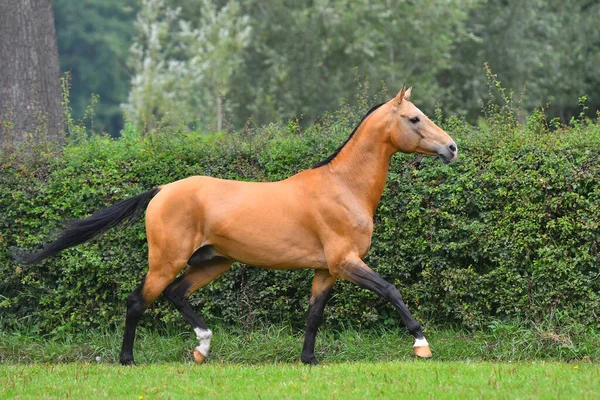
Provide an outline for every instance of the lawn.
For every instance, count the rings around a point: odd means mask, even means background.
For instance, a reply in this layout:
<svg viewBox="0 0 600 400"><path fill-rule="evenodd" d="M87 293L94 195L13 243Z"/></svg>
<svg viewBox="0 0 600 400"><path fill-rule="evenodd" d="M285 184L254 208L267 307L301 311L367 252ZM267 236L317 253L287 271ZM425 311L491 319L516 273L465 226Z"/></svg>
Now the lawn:
<svg viewBox="0 0 600 400"><path fill-rule="evenodd" d="M0 332L0 398L104 398L155 399L200 397L205 398L253 398L257 399L320 398L486 398L550 398L600 399L600 335L595 330L564 330L496 324L490 330L470 333L450 330L434 330L427 333L435 357L429 360L416 359L412 354L412 338L402 329L330 331L324 328L317 340L317 357L323 362L315 368L298 363L303 339L302 333L283 326L271 326L248 331L215 326L211 355L205 364L197 365L192 362L191 351L198 342L190 331L140 329L135 348L137 367L123 367L117 364L121 337L121 330L92 331L78 334L56 333L42 336L32 331Z"/></svg>
<svg viewBox="0 0 600 400"><path fill-rule="evenodd" d="M146 364L131 368L101 363L33 364L12 364L0 366L0 398L42 398L47 397L157 399L169 399L198 397L233 399L254 398L259 399L292 398L431 398L501 398L506 399L529 398L559 398L596 399L600 397L600 366L596 363L520 362L516 363L469 362L415 361L325 363L314 368L294 363L269 363L258 365L213 363L199 366L191 363L170 363Z"/></svg>

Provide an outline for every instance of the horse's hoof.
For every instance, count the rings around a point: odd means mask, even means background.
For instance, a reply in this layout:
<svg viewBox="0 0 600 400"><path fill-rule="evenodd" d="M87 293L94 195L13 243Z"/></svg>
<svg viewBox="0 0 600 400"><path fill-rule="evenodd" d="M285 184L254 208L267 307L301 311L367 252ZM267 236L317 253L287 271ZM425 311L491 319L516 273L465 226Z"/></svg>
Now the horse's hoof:
<svg viewBox="0 0 600 400"><path fill-rule="evenodd" d="M432 357L432 353L429 347L430 346L417 346L419 347L414 347L414 354L419 357L424 358L428 358Z"/></svg>
<svg viewBox="0 0 600 400"><path fill-rule="evenodd" d="M319 361L315 358L317 357L313 357L309 358L301 358L302 363L306 365L308 365L315 366L319 364Z"/></svg>
<svg viewBox="0 0 600 400"><path fill-rule="evenodd" d="M194 349L193 355L196 363L200 364L204 361L206 357L197 349Z"/></svg>
<svg viewBox="0 0 600 400"><path fill-rule="evenodd" d="M136 365L136 364L133 359L127 359L129 360L122 359L121 361L120 359L120 364L124 366L132 366L132 367Z"/></svg>

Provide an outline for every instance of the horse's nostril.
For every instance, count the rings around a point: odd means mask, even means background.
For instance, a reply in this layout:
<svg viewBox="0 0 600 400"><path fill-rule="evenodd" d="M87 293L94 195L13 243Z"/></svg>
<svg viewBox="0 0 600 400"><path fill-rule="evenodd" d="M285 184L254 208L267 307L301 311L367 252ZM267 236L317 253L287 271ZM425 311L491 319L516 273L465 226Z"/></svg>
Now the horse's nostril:
<svg viewBox="0 0 600 400"><path fill-rule="evenodd" d="M457 148L456 148L455 144L451 144L450 146L449 144L449 148L452 152L456 152Z"/></svg>

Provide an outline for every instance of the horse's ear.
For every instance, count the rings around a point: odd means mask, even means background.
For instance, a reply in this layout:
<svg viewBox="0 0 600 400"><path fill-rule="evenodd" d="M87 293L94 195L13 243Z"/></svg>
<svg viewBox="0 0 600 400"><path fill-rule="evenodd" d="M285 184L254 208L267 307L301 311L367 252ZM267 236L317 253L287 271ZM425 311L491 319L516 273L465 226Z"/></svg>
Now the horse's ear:
<svg viewBox="0 0 600 400"><path fill-rule="evenodd" d="M409 100L411 94L412 88L412 86L411 86L405 91L404 95L404 99L406 100Z"/></svg>
<svg viewBox="0 0 600 400"><path fill-rule="evenodd" d="M403 84L402 88L395 98L395 102L399 105L403 102L402 101L405 97L406 90L405 89L405 84Z"/></svg>

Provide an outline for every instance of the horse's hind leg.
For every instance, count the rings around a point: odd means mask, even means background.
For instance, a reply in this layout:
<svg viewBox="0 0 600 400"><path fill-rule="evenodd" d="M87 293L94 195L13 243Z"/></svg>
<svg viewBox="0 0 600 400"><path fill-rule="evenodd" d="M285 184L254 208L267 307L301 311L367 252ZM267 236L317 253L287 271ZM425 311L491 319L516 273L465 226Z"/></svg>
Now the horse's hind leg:
<svg viewBox="0 0 600 400"><path fill-rule="evenodd" d="M194 330L200 343L194 350L194 357L197 363L201 363L208 355L210 347L210 341L212 337L212 332L194 311L189 303L187 299L191 293L215 279L231 267L233 261L220 257L204 261L198 264L189 266L185 273L178 278L164 290L163 294L177 309Z"/></svg>
<svg viewBox="0 0 600 400"><path fill-rule="evenodd" d="M314 351L317 330L321 322L324 309L327 301L332 291L336 279L330 275L329 271L321 270L316 270L313 281L307 319L307 324L304 343L301 355L301 360L303 363L315 365L319 363L315 356Z"/></svg>
<svg viewBox="0 0 600 400"><path fill-rule="evenodd" d="M139 286L128 296L125 329L120 357L120 363L123 365L134 365L133 352L133 345L135 337L135 333L136 327L146 308L146 303L142 297L141 292L145 282L145 277Z"/></svg>
<svg viewBox="0 0 600 400"><path fill-rule="evenodd" d="M151 262L149 272L138 287L129 296L127 302L127 311L124 336L120 357L120 363L124 365L134 365L133 349L136 327L143 314L148 307L175 278L185 265L185 261L177 263L168 263L162 264L164 268L157 268L157 264Z"/></svg>

